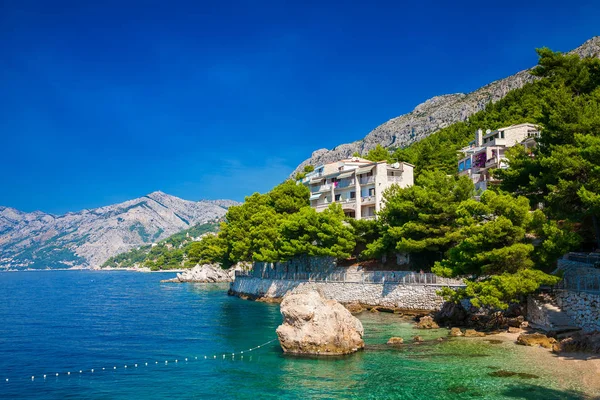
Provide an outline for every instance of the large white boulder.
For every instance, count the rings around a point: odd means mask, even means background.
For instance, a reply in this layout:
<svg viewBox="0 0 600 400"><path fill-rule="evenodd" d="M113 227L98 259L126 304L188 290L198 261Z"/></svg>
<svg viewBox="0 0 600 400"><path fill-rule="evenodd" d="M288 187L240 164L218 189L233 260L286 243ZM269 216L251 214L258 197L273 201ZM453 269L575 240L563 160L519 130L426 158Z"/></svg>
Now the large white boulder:
<svg viewBox="0 0 600 400"><path fill-rule="evenodd" d="M284 318L283 324L278 327L276 331L282 348L285 353L321 355L337 355L353 353L364 347L362 323L343 306L335 300L328 300L315 290L302 293L291 293L285 296L281 304L281 312Z"/></svg>
<svg viewBox="0 0 600 400"><path fill-rule="evenodd" d="M228 270L223 269L219 264L205 264L203 265L198 265L191 269L178 274L175 278L162 281L165 282L173 282L177 283L186 282L212 283L227 282L234 281Z"/></svg>

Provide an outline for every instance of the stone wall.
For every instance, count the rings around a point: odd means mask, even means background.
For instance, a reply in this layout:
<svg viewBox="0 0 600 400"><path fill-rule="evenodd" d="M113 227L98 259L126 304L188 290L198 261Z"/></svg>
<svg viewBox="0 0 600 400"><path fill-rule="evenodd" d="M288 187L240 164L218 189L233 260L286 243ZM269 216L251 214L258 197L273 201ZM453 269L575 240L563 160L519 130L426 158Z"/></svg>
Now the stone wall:
<svg viewBox="0 0 600 400"><path fill-rule="evenodd" d="M327 298L334 299L344 304L353 303L358 303L369 306L377 306L411 310L423 310L432 311L440 309L444 301L436 292L442 286L434 285L406 285L395 283L321 282L314 282L272 279L263 279L252 277L238 277L231 285L231 293L237 295L244 295L261 298L281 298L288 292L295 289L299 291L317 289Z"/></svg>
<svg viewBox="0 0 600 400"><path fill-rule="evenodd" d="M271 263L273 262L254 262L252 270L252 275L256 277L263 277L276 274L305 273L329 273L335 271L337 268L336 258L332 257L320 257L298 256L288 261Z"/></svg>
<svg viewBox="0 0 600 400"><path fill-rule="evenodd" d="M543 304L540 300L536 299L532 296L527 296L527 320L532 324L539 327L550 327L551 323L550 318L547 311L544 309Z"/></svg>
<svg viewBox="0 0 600 400"><path fill-rule="evenodd" d="M600 331L600 294L562 290L556 291L556 301L558 305L575 323L585 331Z"/></svg>

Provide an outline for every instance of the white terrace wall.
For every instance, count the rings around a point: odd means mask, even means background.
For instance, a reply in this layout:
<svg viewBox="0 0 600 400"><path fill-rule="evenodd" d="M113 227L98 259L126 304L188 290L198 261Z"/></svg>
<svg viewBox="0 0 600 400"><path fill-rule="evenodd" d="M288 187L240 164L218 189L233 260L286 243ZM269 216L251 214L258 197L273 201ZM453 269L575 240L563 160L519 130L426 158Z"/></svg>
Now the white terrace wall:
<svg viewBox="0 0 600 400"><path fill-rule="evenodd" d="M333 299L345 304L352 303L358 303L369 306L377 306L395 308L407 310L421 310L434 311L440 309L444 301L436 292L442 287L438 285L404 285L400 283L370 283L348 282L313 282L277 279L263 279L245 276L239 276L231 285L231 293L237 295L244 295L261 298L281 298L288 292L292 290L301 291L314 289L318 290L327 298Z"/></svg>

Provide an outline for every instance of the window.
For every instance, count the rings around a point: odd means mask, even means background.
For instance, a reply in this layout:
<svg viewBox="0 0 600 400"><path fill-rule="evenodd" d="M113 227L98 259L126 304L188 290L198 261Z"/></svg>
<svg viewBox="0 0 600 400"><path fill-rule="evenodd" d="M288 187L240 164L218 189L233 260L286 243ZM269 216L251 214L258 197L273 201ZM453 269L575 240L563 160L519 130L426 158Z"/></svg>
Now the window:
<svg viewBox="0 0 600 400"><path fill-rule="evenodd" d="M374 196L375 194L375 188L370 188L368 192L369 197L370 196Z"/></svg>
<svg viewBox="0 0 600 400"><path fill-rule="evenodd" d="M350 199L355 199L356 197L356 192L352 191L351 193L350 191Z"/></svg>
<svg viewBox="0 0 600 400"><path fill-rule="evenodd" d="M471 168L471 158L468 158L465 162L465 169L467 169Z"/></svg>
<svg viewBox="0 0 600 400"><path fill-rule="evenodd" d="M459 164L458 168L459 172L462 172L464 169L464 162L461 161Z"/></svg>
<svg viewBox="0 0 600 400"><path fill-rule="evenodd" d="M504 139L505 137L505 133L506 132L502 131L500 133L500 138Z"/></svg>
<svg viewBox="0 0 600 400"><path fill-rule="evenodd" d="M336 194L335 197L335 201L340 201L341 196L340 194Z"/></svg>

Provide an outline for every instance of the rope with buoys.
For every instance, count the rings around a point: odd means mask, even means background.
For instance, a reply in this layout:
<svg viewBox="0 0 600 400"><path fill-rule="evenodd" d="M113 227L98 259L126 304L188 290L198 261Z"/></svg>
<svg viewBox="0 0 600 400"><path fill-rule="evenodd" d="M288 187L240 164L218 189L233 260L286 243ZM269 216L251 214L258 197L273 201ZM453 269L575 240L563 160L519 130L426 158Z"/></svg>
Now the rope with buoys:
<svg viewBox="0 0 600 400"><path fill-rule="evenodd" d="M237 355L242 361L245 354L251 353L272 343L279 339L273 339L269 341L248 349L229 353L210 353L210 355L204 355L198 356L177 358L164 361L164 365L169 365L169 362L177 364L181 362L187 363L193 361L210 360L231 358L233 361ZM95 374L106 370L115 371L119 369L115 364L111 367L103 367L83 369L77 369L73 371L59 372L54 372L50 374L32 375L27 378L20 378L23 380L35 381L37 379L41 379L45 380L49 377L71 376L72 374L83 375L87 373ZM153 362L142 362L130 364L123 364L122 369L147 367L150 365L158 365L160 361L155 361ZM18 376L17 378L5 378L5 383L10 383L19 380Z"/></svg>

